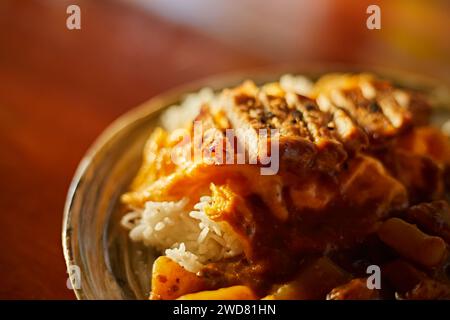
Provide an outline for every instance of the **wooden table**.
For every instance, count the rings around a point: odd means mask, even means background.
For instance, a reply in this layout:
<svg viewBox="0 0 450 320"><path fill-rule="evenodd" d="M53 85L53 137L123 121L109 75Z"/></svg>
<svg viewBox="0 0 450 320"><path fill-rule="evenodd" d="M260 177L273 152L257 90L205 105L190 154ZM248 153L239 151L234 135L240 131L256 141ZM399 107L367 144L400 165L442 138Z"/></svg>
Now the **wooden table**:
<svg viewBox="0 0 450 320"><path fill-rule="evenodd" d="M73 299L74 295L66 286L67 277L61 246L61 233L62 215L67 189L79 161L90 144L111 121L127 110L168 88L215 73L264 64L261 59L240 53L184 28L161 20L137 9L118 3L102 1L76 1L83 9L81 31L66 30L66 5L60 1L50 2L2 0L0 4L0 249L0 298L15 299Z"/></svg>
<svg viewBox="0 0 450 320"><path fill-rule="evenodd" d="M278 58L258 53L258 50L241 50L200 34L187 27L168 22L123 2L84 0L72 1L0 0L0 296L4 299L73 299L74 295L66 286L67 277L61 246L62 213L67 190L78 163L88 147L104 128L121 114L166 89L205 76L223 72L272 64ZM384 51L382 46L374 46L367 52L357 48L368 40L364 24L364 7L359 7L349 12L349 6L336 6L336 15L329 15L328 28L321 26L312 50L305 52L310 46L300 46L299 52L288 51L284 58L299 61L315 58L322 60L336 58L342 61L359 62L358 54L377 57ZM82 7L82 30L69 31L66 27L66 7L74 2ZM352 18L351 12L357 12L356 19ZM307 30L309 26L304 26L299 31ZM400 54L398 61L405 60Z"/></svg>

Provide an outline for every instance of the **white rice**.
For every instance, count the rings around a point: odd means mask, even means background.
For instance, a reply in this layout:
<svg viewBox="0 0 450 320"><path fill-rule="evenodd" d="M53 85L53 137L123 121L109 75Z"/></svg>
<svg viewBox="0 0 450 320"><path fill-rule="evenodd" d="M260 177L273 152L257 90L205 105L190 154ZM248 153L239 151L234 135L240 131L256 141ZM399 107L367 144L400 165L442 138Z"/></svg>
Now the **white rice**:
<svg viewBox="0 0 450 320"><path fill-rule="evenodd" d="M229 225L223 222L216 222L210 219L203 210L206 204L211 201L210 197L204 195L191 211L187 206L188 199L184 198L177 202L146 202L144 210L131 212L125 215L122 220L122 225L130 230L129 236L134 241L141 241L146 245L156 248L189 271L197 273L207 262L218 261L227 257L232 257L241 253L242 249L239 241Z"/></svg>
<svg viewBox="0 0 450 320"><path fill-rule="evenodd" d="M174 105L167 108L165 112L161 116L161 123L164 129L170 132L178 128L181 128L187 123L194 120L196 116L197 116L202 105L206 103L213 103L216 97L212 89L210 88L202 88L199 92L195 93L191 93L187 95L180 105Z"/></svg>

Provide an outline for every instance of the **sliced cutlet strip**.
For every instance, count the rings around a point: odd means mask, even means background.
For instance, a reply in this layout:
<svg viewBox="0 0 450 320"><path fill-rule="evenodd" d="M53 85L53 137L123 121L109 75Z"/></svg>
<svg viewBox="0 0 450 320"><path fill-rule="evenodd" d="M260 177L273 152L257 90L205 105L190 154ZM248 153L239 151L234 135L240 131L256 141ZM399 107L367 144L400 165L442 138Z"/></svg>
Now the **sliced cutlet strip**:
<svg viewBox="0 0 450 320"><path fill-rule="evenodd" d="M222 97L222 105L239 141L245 141L247 151L250 158L260 158L262 150L266 150L266 146L259 145L258 140L259 130L264 129L268 130L277 129L279 132L277 136L279 145L279 152L280 160L288 162L288 167L310 167L313 165L316 149L310 138L308 131L301 119L301 113L292 113L283 99L279 99L274 102L272 111L266 110L260 99L258 98L259 88L252 82L248 81L236 88L231 90L225 90Z"/></svg>
<svg viewBox="0 0 450 320"><path fill-rule="evenodd" d="M275 92L274 88L278 85L273 83L264 86L258 94L258 98L265 112L267 124L271 127L276 128L280 130L281 135L286 136L297 136L304 137L307 141L312 141L312 137L305 122L303 120L303 114L297 110L294 106L289 105L285 99L283 91Z"/></svg>
<svg viewBox="0 0 450 320"><path fill-rule="evenodd" d="M423 125L428 124L431 113L431 106L423 94L404 89L396 88L389 82L384 80L378 79L371 75L360 75L355 76L365 98L371 101L376 101L380 107L383 113L397 130L397 133L403 131L413 125Z"/></svg>
<svg viewBox="0 0 450 320"><path fill-rule="evenodd" d="M348 153L356 153L363 149L365 149L369 144L367 135L352 118L347 112L333 103L329 97L323 94L319 94L316 100L321 111L331 114L332 120L329 126L334 127L338 138L344 145Z"/></svg>
<svg viewBox="0 0 450 320"><path fill-rule="evenodd" d="M386 118L377 102L366 99L362 93L362 90L358 87L352 87L354 88L334 89L330 92L330 99L338 106L346 110L358 123L366 132L373 142L383 141L387 138L393 137L397 132L388 119Z"/></svg>
<svg viewBox="0 0 450 320"><path fill-rule="evenodd" d="M426 118L429 113L429 107L425 101L412 93L402 90L394 88L388 81L381 80L370 74L358 74L354 75L344 74L331 74L325 76L318 80L313 91L316 96L321 95L325 95L330 98L334 104L346 110L368 134L372 142L381 142L396 135L413 124L424 122L419 118Z"/></svg>
<svg viewBox="0 0 450 320"><path fill-rule="evenodd" d="M330 170L338 168L343 163L347 157L347 154L342 143L336 139L337 134L332 123L332 116L328 113L321 111L313 99L293 93L286 93L286 101L293 110L293 112L300 112L302 120L308 130L311 137L318 151L316 158L316 164L320 170Z"/></svg>
<svg viewBox="0 0 450 320"><path fill-rule="evenodd" d="M232 163L234 156L224 133L227 128L227 119L219 113L213 112L209 106L205 103L201 108L199 113L194 120L194 126L193 130L196 130L195 125L201 124L201 136L197 137L196 133L193 131L194 138L202 138L198 141L193 140L194 156L201 156L203 161L208 163L225 164L228 156L232 158L227 159Z"/></svg>
<svg viewBox="0 0 450 320"><path fill-rule="evenodd" d="M221 105L232 126L234 133L237 138L237 143L239 147L243 148L248 155L250 159L258 159L258 133L260 129L267 129L267 126L265 122L265 114L262 107L255 97L258 91L258 89L254 83L250 81L246 81L239 87L232 89L225 89L222 94Z"/></svg>
<svg viewBox="0 0 450 320"><path fill-rule="evenodd" d="M293 92L285 92L278 83L270 83L263 86L258 96L264 107L267 113L273 115L271 121L279 121L279 119L286 119L281 125L284 131L289 131L289 134L299 134L308 138L314 145L317 151L314 162L314 166L320 170L337 170L347 157L344 147L335 137L334 126L330 124L331 119L330 115L321 111L312 99L299 95Z"/></svg>
<svg viewBox="0 0 450 320"><path fill-rule="evenodd" d="M412 122L412 114L406 105L402 106L396 98L394 89L389 82L379 80L369 77L361 77L358 84L363 96L372 104L378 104L382 112L390 122L395 129L402 130L408 127ZM400 94L399 90L396 94Z"/></svg>
<svg viewBox="0 0 450 320"><path fill-rule="evenodd" d="M420 93L394 87L390 82L376 78L372 76L360 76L359 85L364 95L368 99L375 99L380 106L384 114L390 121L395 128L402 130L412 125L420 125L427 124L431 113L431 106L423 94Z"/></svg>

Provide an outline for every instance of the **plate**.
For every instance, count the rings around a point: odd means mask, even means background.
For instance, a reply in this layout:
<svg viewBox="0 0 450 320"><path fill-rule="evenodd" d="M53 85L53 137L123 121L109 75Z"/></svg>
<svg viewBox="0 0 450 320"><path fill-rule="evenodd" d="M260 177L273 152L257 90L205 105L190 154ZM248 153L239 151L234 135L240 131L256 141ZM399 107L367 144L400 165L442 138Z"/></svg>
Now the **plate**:
<svg viewBox="0 0 450 320"><path fill-rule="evenodd" d="M78 299L147 299L150 288L150 280L152 263L159 254L154 250L129 240L127 232L120 225L120 220L125 211L120 202L120 196L125 192L140 166L143 146L153 129L158 125L160 112L167 107L178 103L186 93L195 92L206 86L217 90L238 84L247 78L259 83L275 81L284 73L301 74L316 80L322 74L330 72L349 72L368 71L391 80L397 85L421 91L429 96L435 110L433 122L440 126L450 119L450 91L447 85L428 77L398 71L358 67L338 66L282 67L270 70L256 70L212 77L182 86L153 98L147 102L120 117L105 130L88 151L80 163L69 189L64 212L62 238L64 254L70 278L70 284Z"/></svg>

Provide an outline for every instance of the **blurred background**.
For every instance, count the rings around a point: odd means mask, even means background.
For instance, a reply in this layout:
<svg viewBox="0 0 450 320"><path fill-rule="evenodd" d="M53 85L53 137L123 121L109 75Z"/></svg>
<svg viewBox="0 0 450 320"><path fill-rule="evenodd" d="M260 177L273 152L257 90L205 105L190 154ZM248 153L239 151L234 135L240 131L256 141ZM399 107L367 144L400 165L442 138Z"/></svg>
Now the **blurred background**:
<svg viewBox="0 0 450 320"><path fill-rule="evenodd" d="M275 0L271 1L245 0L237 1L215 0L28 0L0 0L0 299L73 299L74 295L66 286L67 277L61 247L61 232L62 214L67 189L77 165L87 148L106 126L121 114L159 93L176 85L219 73L289 64L306 66L321 63L343 63L386 67L421 73L450 83L450 0ZM81 10L81 30L66 29L67 5L77 4ZM375 4L381 8L381 30L367 30L367 6Z"/></svg>

